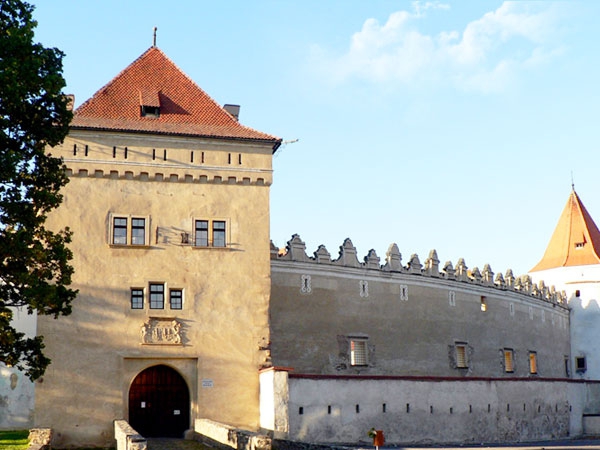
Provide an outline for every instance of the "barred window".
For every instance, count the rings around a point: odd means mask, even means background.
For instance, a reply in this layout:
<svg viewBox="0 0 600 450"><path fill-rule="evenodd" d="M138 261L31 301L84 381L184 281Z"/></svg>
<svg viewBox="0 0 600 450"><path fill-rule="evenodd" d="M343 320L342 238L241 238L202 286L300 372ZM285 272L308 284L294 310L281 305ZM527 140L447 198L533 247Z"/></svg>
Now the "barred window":
<svg viewBox="0 0 600 450"><path fill-rule="evenodd" d="M366 366L368 363L368 356L367 339L359 339L353 338L350 342L350 346L351 366Z"/></svg>

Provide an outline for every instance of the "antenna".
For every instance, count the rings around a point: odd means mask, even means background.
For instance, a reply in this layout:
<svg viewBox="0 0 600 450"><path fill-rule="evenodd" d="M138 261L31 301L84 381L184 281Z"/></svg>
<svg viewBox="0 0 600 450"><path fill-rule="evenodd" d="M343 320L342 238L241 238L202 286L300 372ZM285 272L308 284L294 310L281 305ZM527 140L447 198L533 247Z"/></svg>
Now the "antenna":
<svg viewBox="0 0 600 450"><path fill-rule="evenodd" d="M573 171L571 171L571 183L572 189L574 192L574 182Z"/></svg>
<svg viewBox="0 0 600 450"><path fill-rule="evenodd" d="M157 32L157 28L156 25L153 29L153 47L156 47L156 40Z"/></svg>

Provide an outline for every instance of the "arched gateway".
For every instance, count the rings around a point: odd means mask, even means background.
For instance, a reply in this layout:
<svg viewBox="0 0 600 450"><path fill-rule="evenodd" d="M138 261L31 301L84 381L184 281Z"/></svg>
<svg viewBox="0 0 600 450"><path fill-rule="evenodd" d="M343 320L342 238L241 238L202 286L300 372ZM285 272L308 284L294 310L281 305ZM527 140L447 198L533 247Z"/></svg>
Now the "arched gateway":
<svg viewBox="0 0 600 450"><path fill-rule="evenodd" d="M164 365L158 365L146 369L139 373L133 381L129 391L129 424L144 437L183 437L183 432L190 427L189 420L190 403L188 386L182 376L176 370Z"/></svg>

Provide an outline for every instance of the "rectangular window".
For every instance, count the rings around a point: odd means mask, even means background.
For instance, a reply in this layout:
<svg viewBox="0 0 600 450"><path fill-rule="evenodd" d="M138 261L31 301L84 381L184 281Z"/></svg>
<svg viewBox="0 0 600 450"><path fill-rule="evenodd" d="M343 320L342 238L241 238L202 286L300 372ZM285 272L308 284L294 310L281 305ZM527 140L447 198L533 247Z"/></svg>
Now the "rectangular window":
<svg viewBox="0 0 600 450"><path fill-rule="evenodd" d="M535 352L529 352L529 368L530 374L537 374L537 353Z"/></svg>
<svg viewBox="0 0 600 450"><path fill-rule="evenodd" d="M467 359L467 357L466 344L457 344L455 345L456 357L456 367L459 368L468 368Z"/></svg>
<svg viewBox="0 0 600 450"><path fill-rule="evenodd" d="M225 221L213 221L213 247L226 247L225 231L226 233L225 225Z"/></svg>
<svg viewBox="0 0 600 450"><path fill-rule="evenodd" d="M194 241L196 247L221 247L223 248L227 246L227 228L226 221L222 220L207 220L203 219L201 220L195 220L194 224L195 236Z"/></svg>
<svg viewBox="0 0 600 450"><path fill-rule="evenodd" d="M143 309L144 305L144 296L143 289L136 288L132 288L131 291L131 309Z"/></svg>
<svg viewBox="0 0 600 450"><path fill-rule="evenodd" d="M575 366L576 372L585 372L587 367L586 366L586 360L585 356L580 356L575 358Z"/></svg>
<svg viewBox="0 0 600 450"><path fill-rule="evenodd" d="M514 371L514 360L513 358L514 354L512 349L504 349L503 354L504 352L504 364L505 372L508 373L513 373Z"/></svg>
<svg viewBox="0 0 600 450"><path fill-rule="evenodd" d="M150 309L164 309L164 284L150 284Z"/></svg>
<svg viewBox="0 0 600 450"><path fill-rule="evenodd" d="M132 218L132 222L131 241L132 245L146 245L146 230L145 226L146 222L144 218Z"/></svg>
<svg viewBox="0 0 600 450"><path fill-rule="evenodd" d="M170 305L170 309L175 310L180 310L182 309L183 301L183 291L180 289L171 289L169 293L170 294L169 301Z"/></svg>
<svg viewBox="0 0 600 450"><path fill-rule="evenodd" d="M195 225L195 245L200 247L204 247L208 246L208 220L196 220Z"/></svg>
<svg viewBox="0 0 600 450"><path fill-rule="evenodd" d="M366 366L368 362L367 341L366 339L352 339L350 342L350 357L352 366Z"/></svg>
<svg viewBox="0 0 600 450"><path fill-rule="evenodd" d="M150 222L148 217L133 217L130 215L114 215L111 217L110 242L113 245L122 245L143 246L148 245L147 237L149 236L148 229L149 222Z"/></svg>
<svg viewBox="0 0 600 450"><path fill-rule="evenodd" d="M127 245L127 227L128 219L123 217L113 217L113 236L112 243L116 245Z"/></svg>

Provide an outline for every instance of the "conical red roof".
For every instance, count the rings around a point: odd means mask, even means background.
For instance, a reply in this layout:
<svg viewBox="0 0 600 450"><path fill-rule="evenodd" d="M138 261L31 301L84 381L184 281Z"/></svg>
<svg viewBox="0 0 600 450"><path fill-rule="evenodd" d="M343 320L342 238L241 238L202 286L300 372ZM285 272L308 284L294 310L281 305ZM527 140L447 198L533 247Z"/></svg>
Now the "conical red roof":
<svg viewBox="0 0 600 450"><path fill-rule="evenodd" d="M174 64L158 47L151 47L82 105L76 109L71 126L75 128L96 129L212 137L273 142L274 151L282 141L278 138L242 125L209 96ZM144 116L141 111L142 106L159 108L159 114Z"/></svg>
<svg viewBox="0 0 600 450"><path fill-rule="evenodd" d="M552 236L542 259L530 272L540 271L553 268L595 264L600 264L600 231L583 204L574 189L573 189Z"/></svg>

